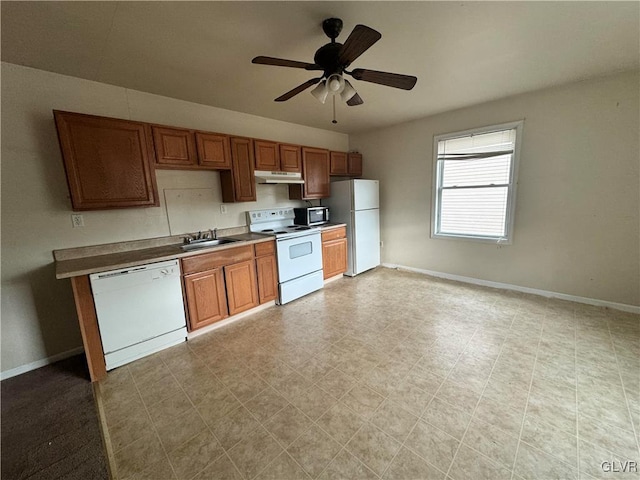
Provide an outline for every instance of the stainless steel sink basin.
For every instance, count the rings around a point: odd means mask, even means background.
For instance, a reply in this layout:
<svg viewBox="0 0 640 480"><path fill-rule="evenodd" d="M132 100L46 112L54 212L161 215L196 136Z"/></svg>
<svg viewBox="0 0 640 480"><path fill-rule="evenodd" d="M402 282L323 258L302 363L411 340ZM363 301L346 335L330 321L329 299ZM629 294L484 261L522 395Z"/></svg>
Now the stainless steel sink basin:
<svg viewBox="0 0 640 480"><path fill-rule="evenodd" d="M222 245L232 243L240 240L226 238L214 239L216 240L211 239L195 240L188 244L181 245L181 250L188 251L203 248L207 248Z"/></svg>

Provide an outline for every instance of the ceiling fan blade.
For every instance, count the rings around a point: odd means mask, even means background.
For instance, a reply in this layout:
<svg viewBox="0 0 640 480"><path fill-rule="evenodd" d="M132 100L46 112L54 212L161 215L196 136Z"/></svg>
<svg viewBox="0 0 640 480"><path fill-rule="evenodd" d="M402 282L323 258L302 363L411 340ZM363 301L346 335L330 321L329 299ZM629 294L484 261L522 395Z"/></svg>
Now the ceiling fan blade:
<svg viewBox="0 0 640 480"><path fill-rule="evenodd" d="M307 89L322 80L322 76L317 78L311 79L298 86L277 98L274 100L277 102L282 102L287 100Z"/></svg>
<svg viewBox="0 0 640 480"><path fill-rule="evenodd" d="M258 64L287 67L296 68L300 68L308 70L323 70L319 65L296 61L263 56L258 56L253 59L251 63Z"/></svg>
<svg viewBox="0 0 640 480"><path fill-rule="evenodd" d="M392 87L407 90L411 90L415 85L417 81L417 77L413 76L363 69L355 69L350 73L355 79Z"/></svg>
<svg viewBox="0 0 640 480"><path fill-rule="evenodd" d="M367 26L358 24L353 30L341 48L339 56L339 63L345 67L352 63L357 58L381 38L381 34L375 30Z"/></svg>
<svg viewBox="0 0 640 480"><path fill-rule="evenodd" d="M364 102L357 92L351 99L346 102L348 106L355 106L363 104Z"/></svg>

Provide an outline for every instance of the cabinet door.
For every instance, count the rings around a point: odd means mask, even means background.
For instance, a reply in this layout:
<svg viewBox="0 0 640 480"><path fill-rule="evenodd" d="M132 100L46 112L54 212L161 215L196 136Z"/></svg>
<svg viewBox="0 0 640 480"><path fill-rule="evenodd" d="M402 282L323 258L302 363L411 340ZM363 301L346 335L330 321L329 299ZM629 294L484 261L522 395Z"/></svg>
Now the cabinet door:
<svg viewBox="0 0 640 480"><path fill-rule="evenodd" d="M73 210L89 210L159 205L156 182L153 170L153 145L150 127L144 123L65 112L54 111L55 118L72 204Z"/></svg>
<svg viewBox="0 0 640 480"><path fill-rule="evenodd" d="M304 185L290 185L289 192L290 199L301 199L305 200L327 198L330 196L330 174L329 176L330 165L329 150L302 147L302 158Z"/></svg>
<svg viewBox="0 0 640 480"><path fill-rule="evenodd" d="M185 290L189 315L189 332L221 320L228 317L227 305L223 273L222 269L216 269L184 276Z"/></svg>
<svg viewBox="0 0 640 480"><path fill-rule="evenodd" d="M323 242L322 246L323 254L323 273L324 279L326 279L345 272L347 269L347 241L346 237L341 239L333 240L327 242Z"/></svg>
<svg viewBox="0 0 640 480"><path fill-rule="evenodd" d="M336 152L332 151L330 154L330 175L348 175L347 157L347 153L343 152Z"/></svg>
<svg viewBox="0 0 640 480"><path fill-rule="evenodd" d="M156 164L161 168L191 167L197 165L197 158L194 132L189 130L154 126L152 128L156 157Z"/></svg>
<svg viewBox="0 0 640 480"><path fill-rule="evenodd" d="M224 171L220 172L223 202L239 202L256 201L256 187L255 183L253 142L250 138L232 137L230 138L232 165L231 171Z"/></svg>
<svg viewBox="0 0 640 480"><path fill-rule="evenodd" d="M280 167L282 171L289 172L301 172L301 147L292 145L279 144L280 156Z"/></svg>
<svg viewBox="0 0 640 480"><path fill-rule="evenodd" d="M258 297L256 283L255 261L251 260L224 267L224 273L227 290L227 296L229 308L229 314L232 315L245 311L258 305Z"/></svg>
<svg viewBox="0 0 640 480"><path fill-rule="evenodd" d="M348 153L348 172L349 176L353 176L358 177L362 176L363 169L362 154L358 153Z"/></svg>
<svg viewBox="0 0 640 480"><path fill-rule="evenodd" d="M268 256L259 257L255 259L256 265L257 277L258 285L259 303L262 304L277 298L277 267L275 255L266 255Z"/></svg>
<svg viewBox="0 0 640 480"><path fill-rule="evenodd" d="M255 154L255 170L280 171L280 152L277 143L261 140L254 140Z"/></svg>
<svg viewBox="0 0 640 480"><path fill-rule="evenodd" d="M231 158L229 136L204 132L195 132L198 157L198 162L201 167L213 169L220 169L222 170L231 168Z"/></svg>

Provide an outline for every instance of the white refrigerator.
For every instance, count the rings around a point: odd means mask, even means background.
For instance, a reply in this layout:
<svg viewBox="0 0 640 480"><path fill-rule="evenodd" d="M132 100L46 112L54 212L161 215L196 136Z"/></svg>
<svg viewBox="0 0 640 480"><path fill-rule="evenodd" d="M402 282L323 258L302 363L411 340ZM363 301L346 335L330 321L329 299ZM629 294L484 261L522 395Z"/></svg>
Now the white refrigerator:
<svg viewBox="0 0 640 480"><path fill-rule="evenodd" d="M352 179L331 183L331 198L322 201L330 210L330 222L335 223L345 223L347 227L348 251L348 263L345 275L354 276L380 265L380 234L379 211L379 181L373 180Z"/></svg>

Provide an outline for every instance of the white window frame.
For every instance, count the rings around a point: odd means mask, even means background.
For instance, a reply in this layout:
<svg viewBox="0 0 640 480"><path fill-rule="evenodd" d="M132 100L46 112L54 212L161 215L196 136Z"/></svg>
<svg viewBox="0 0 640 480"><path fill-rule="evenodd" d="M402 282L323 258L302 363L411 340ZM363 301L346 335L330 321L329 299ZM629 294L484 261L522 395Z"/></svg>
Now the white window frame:
<svg viewBox="0 0 640 480"><path fill-rule="evenodd" d="M468 130L444 134L435 135L433 142L433 173L431 223L431 238L440 239L458 239L489 243L495 243L503 245L510 245L513 241L513 233L520 152L524 120L476 128ZM442 170L437 159L438 155L438 142L445 140L512 129L516 129L516 140L511 165L508 187L506 215L505 222L505 235L501 237L465 234L442 233L438 231L442 190Z"/></svg>

